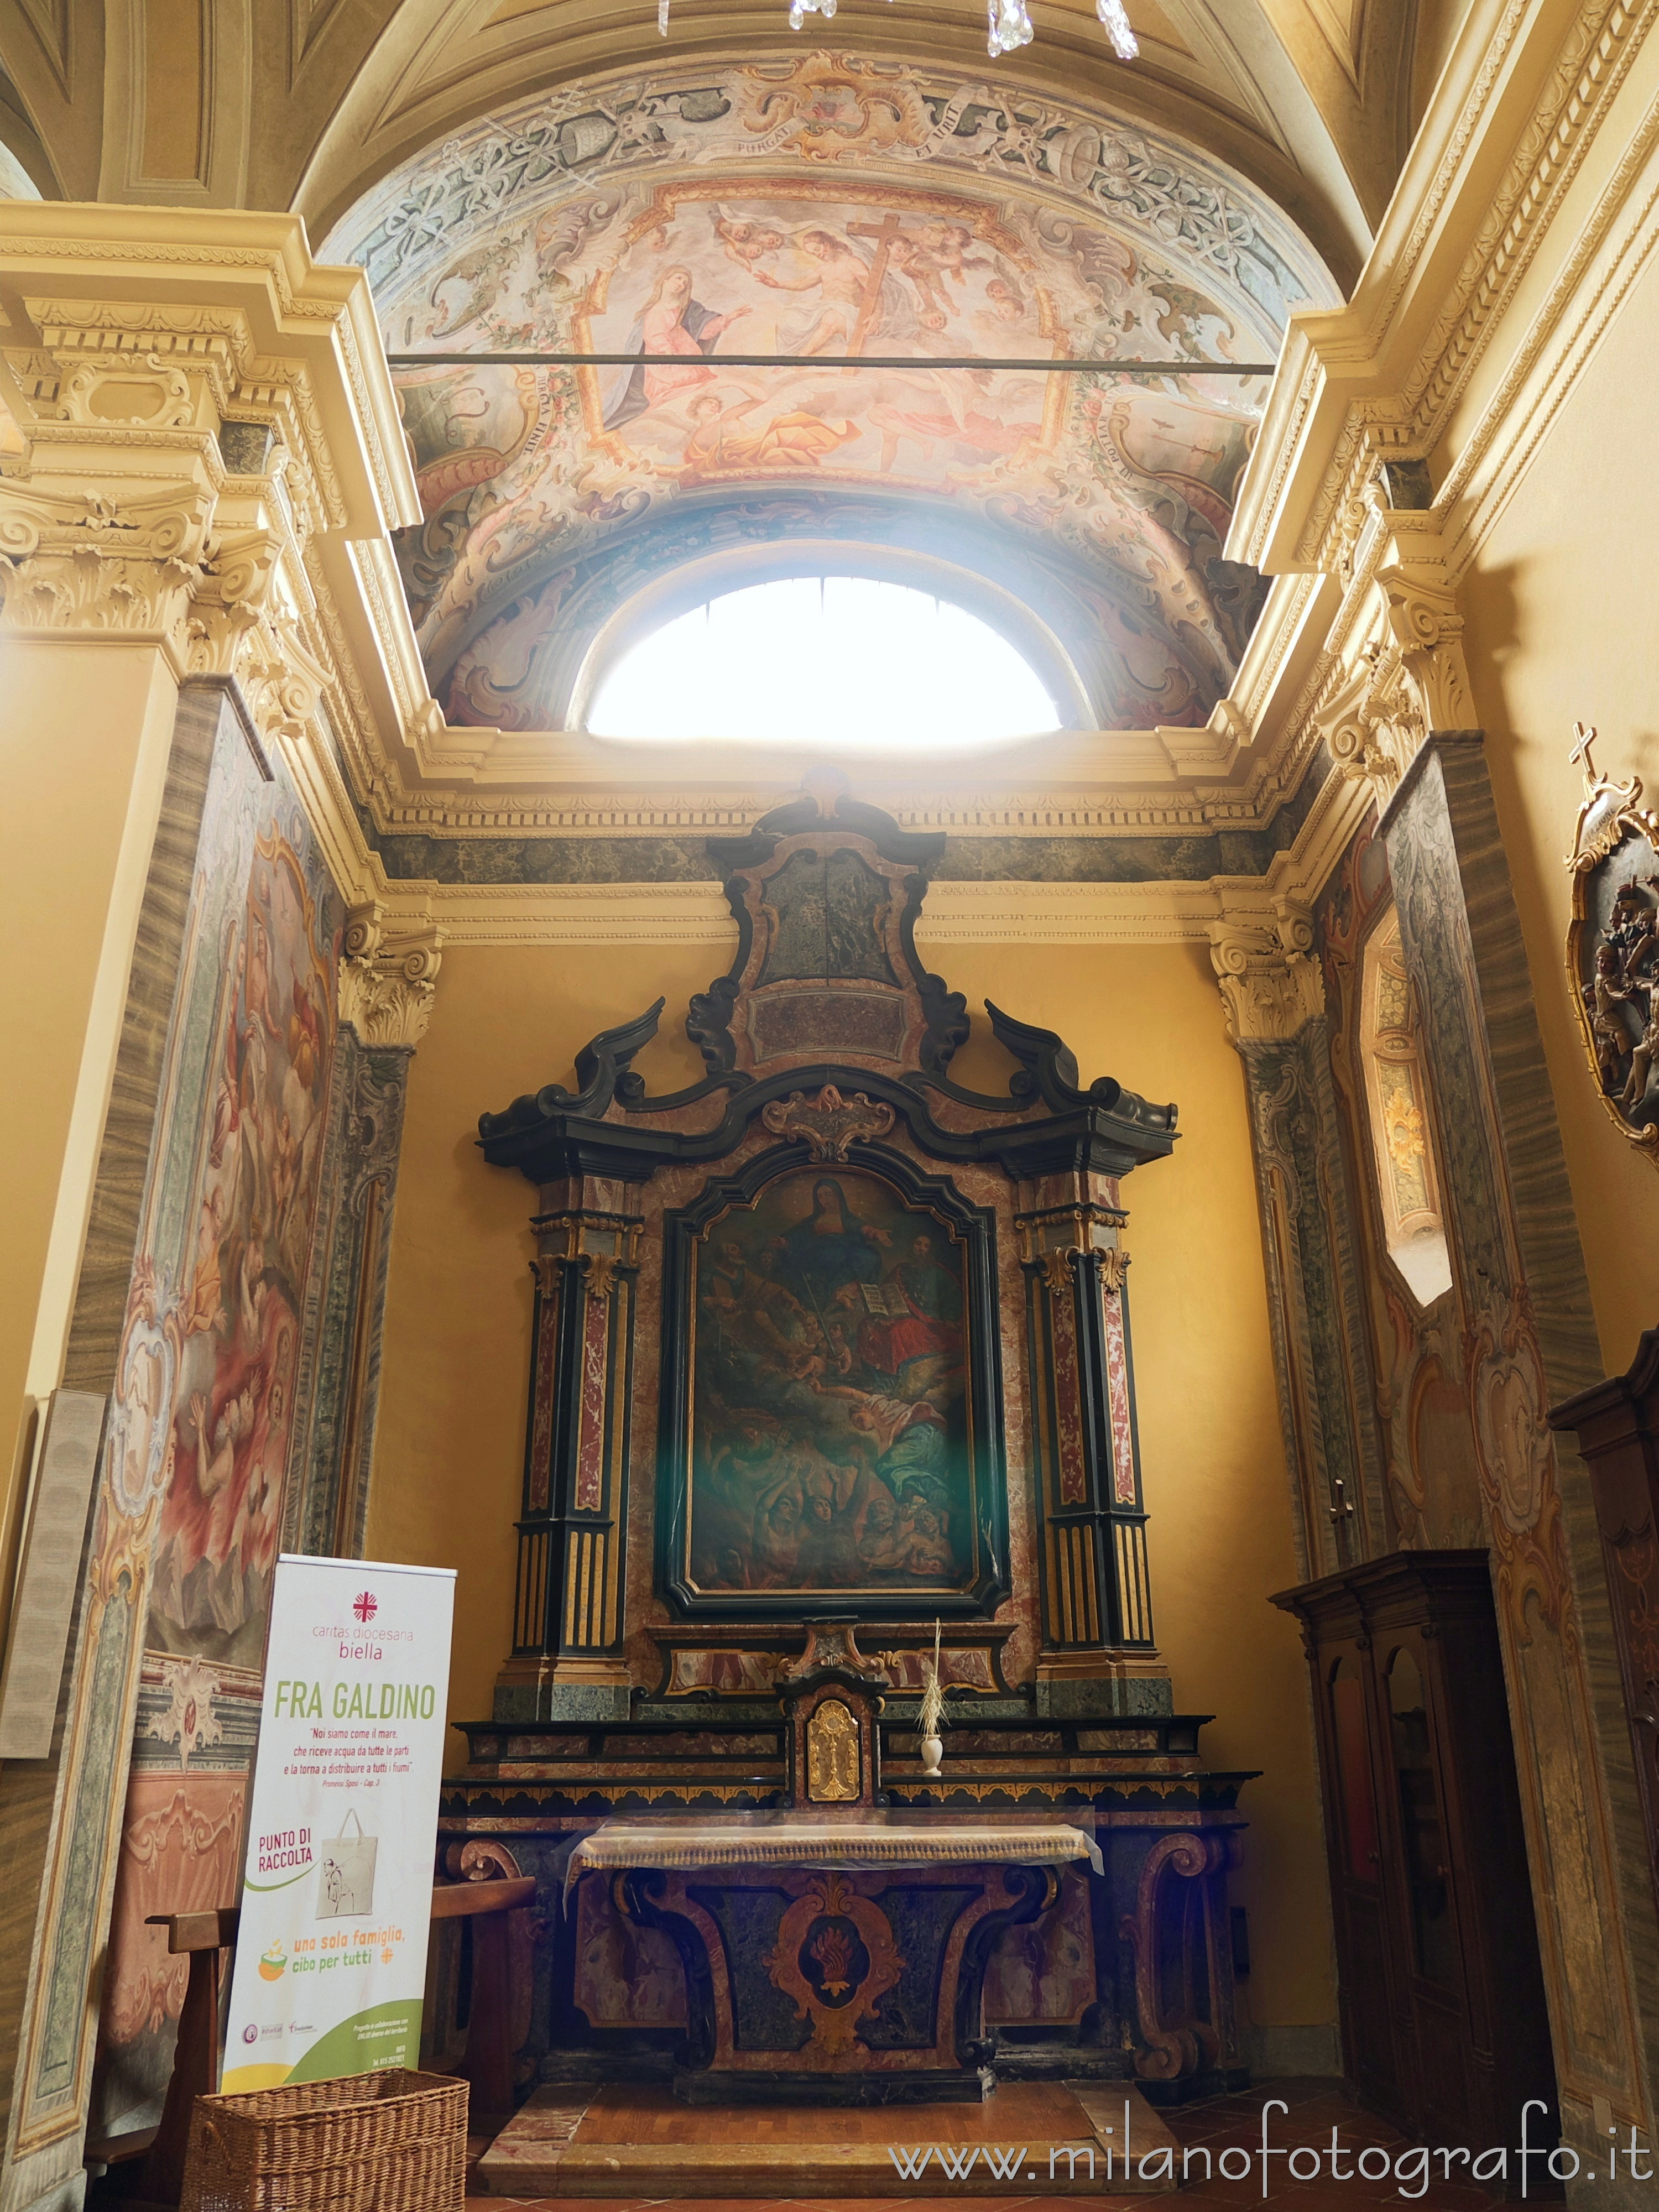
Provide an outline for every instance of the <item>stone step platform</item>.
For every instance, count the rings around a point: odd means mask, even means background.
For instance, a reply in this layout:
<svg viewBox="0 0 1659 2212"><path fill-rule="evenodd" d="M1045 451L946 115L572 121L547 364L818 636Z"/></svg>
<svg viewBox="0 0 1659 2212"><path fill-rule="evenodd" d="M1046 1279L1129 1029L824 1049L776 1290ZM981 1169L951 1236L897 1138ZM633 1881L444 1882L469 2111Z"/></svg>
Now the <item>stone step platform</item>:
<svg viewBox="0 0 1659 2212"><path fill-rule="evenodd" d="M689 2106L660 2087L611 2084L592 2092L555 2086L537 2091L477 2163L475 2185L498 2197L641 2198L938 2197L947 2196L1170 2194L1178 2185L1180 2158L1175 2138L1135 2088L1123 2082L1005 2083L982 2105L949 2103L830 2109L803 2105Z"/></svg>

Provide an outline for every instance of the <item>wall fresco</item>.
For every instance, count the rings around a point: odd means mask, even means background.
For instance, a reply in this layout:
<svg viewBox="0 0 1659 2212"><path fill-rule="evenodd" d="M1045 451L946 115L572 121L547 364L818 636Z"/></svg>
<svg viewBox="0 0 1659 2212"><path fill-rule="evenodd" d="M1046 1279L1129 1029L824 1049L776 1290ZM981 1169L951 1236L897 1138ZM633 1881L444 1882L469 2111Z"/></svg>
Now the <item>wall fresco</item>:
<svg viewBox="0 0 1659 2212"><path fill-rule="evenodd" d="M294 1424L300 1323L317 1194L333 1036L333 893L305 863L270 810L246 823L244 895L211 941L187 957L203 980L222 987L212 1033L212 1100L195 1139L190 1212L195 1231L177 1309L178 1349L169 1449L173 1472L162 1500L149 1640L157 1648L246 1665L259 1662L276 1550L283 1480Z"/></svg>
<svg viewBox="0 0 1659 2212"><path fill-rule="evenodd" d="M165 2084L185 1979L146 1916L233 1902L270 1598L289 1466L299 1462L310 1418L302 1357L319 1240L320 1169L331 1128L342 907L284 772L254 758L237 718L224 714L215 746L184 921L185 933L112 1413L109 1481L121 1516L149 1531L147 1619L103 1997L95 2106L99 2126L143 2124Z"/></svg>

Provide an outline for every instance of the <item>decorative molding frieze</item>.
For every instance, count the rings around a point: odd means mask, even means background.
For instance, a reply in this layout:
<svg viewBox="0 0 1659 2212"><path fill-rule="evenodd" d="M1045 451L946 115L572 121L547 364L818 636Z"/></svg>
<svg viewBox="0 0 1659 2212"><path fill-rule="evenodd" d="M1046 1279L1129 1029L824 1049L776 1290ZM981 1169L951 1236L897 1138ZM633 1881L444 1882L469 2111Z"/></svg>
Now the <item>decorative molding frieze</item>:
<svg viewBox="0 0 1659 2212"><path fill-rule="evenodd" d="M388 927L384 902L374 898L348 911L338 979L338 1009L341 1020L350 1025L364 1045L414 1047L424 1035L435 998L436 977L441 963L442 929L436 922L415 929Z"/></svg>
<svg viewBox="0 0 1659 2212"><path fill-rule="evenodd" d="M1446 437L1522 283L1534 264L1659 15L1659 0L1608 0L1559 11L1561 33L1553 54L1539 32L1537 0L1509 0L1498 21L1473 16L1433 97L1367 267L1347 308L1295 317L1229 538L1227 556L1277 574L1290 568L1340 574L1351 559L1369 482L1382 453L1425 460ZM1583 262L1612 228L1634 172L1598 198L1561 257ZM1490 410L1469 423L1455 465L1464 468L1502 427ZM1565 303L1551 299L1546 313L1516 331L1516 353L1542 343ZM1435 498L1443 514L1447 486Z"/></svg>
<svg viewBox="0 0 1659 2212"><path fill-rule="evenodd" d="M1652 99L1628 139L1589 220L1579 228L1540 311L1532 318L1440 487L1437 504L1446 515L1450 566L1459 576L1468 568L1574 389L1605 332L1659 246L1659 181L1652 173L1652 158L1659 140L1659 99Z"/></svg>
<svg viewBox="0 0 1659 2212"><path fill-rule="evenodd" d="M43 203L9 204L0 230L0 271L14 304L0 348L0 386L25 444L0 472L0 632L20 642L106 638L153 644L176 673L234 679L261 740L288 758L346 896L360 902L376 895L376 870L336 759L343 752L362 789L416 700L383 697L388 675L415 659L398 647L407 611L362 585L374 564L353 555L418 515L418 499L363 277L314 264L294 216ZM389 976L381 963L357 1011L382 1030L408 1026L420 977Z"/></svg>
<svg viewBox="0 0 1659 2212"><path fill-rule="evenodd" d="M1334 775L1326 779L1294 841L1264 877L1131 881L946 880L933 882L917 936L921 951L960 943L1117 945L1208 944L1212 928L1228 911L1260 919L1271 935L1275 900L1309 906L1349 843L1370 804L1369 785ZM374 890L389 928L416 934L434 925L444 945L735 944L735 926L719 881L452 884L389 877L374 859Z"/></svg>

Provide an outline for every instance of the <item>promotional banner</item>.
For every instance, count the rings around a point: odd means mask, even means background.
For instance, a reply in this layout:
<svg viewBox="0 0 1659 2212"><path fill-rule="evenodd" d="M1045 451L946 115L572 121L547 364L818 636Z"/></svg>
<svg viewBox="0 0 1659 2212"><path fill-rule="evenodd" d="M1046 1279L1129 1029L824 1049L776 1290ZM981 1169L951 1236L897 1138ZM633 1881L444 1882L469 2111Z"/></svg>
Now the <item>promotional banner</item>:
<svg viewBox="0 0 1659 2212"><path fill-rule="evenodd" d="M276 1566L222 2087L232 2094L418 2063L439 1796L443 1764L454 1571L283 1554Z"/></svg>

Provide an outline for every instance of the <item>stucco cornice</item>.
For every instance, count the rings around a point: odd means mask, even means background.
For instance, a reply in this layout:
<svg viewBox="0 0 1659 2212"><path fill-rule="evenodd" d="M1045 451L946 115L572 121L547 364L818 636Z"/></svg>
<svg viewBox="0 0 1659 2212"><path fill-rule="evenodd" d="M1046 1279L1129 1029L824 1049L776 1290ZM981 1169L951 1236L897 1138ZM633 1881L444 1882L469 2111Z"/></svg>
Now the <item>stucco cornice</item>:
<svg viewBox="0 0 1659 2212"><path fill-rule="evenodd" d="M1293 319L1229 537L1228 555L1275 574L1334 567L1333 549L1347 511L1382 462L1432 456L1480 379L1508 307L1538 258L1553 229L1659 14L1659 0L1606 0L1584 7L1562 0L1489 0L1474 7L1414 144L1352 301L1346 308ZM1615 210L1601 205L1595 220L1605 228Z"/></svg>

